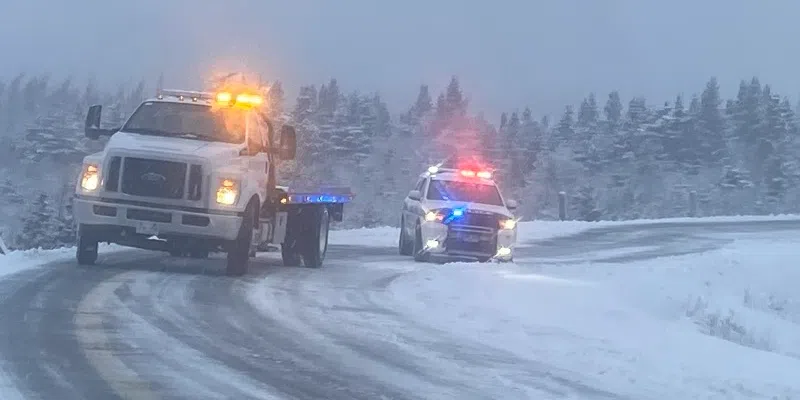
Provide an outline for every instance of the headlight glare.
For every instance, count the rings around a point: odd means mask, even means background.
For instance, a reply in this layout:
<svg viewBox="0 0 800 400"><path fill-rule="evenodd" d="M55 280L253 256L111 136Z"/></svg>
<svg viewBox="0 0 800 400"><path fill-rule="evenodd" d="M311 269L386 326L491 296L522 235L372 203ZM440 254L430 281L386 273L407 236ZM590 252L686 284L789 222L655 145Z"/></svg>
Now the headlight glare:
<svg viewBox="0 0 800 400"><path fill-rule="evenodd" d="M100 181L99 176L99 170L97 165L93 164L89 164L84 166L83 171L81 177L81 188L87 191L95 191L99 186Z"/></svg>
<svg viewBox="0 0 800 400"><path fill-rule="evenodd" d="M501 229L513 230L516 226L517 221L513 219L508 219L506 220L502 220L500 221L500 225Z"/></svg>
<svg viewBox="0 0 800 400"><path fill-rule="evenodd" d="M216 200L218 204L225 205L233 205L237 202L239 194L239 187L238 182L230 179L223 179L220 183L216 193Z"/></svg>

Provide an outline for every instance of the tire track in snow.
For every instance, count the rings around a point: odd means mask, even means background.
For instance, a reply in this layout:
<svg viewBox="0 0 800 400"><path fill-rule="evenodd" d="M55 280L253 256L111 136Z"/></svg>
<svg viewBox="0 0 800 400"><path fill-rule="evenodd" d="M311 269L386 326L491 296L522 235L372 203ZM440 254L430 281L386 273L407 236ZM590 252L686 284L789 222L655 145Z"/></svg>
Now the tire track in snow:
<svg viewBox="0 0 800 400"><path fill-rule="evenodd" d="M347 356L350 363L360 362L376 373L389 376L404 387L411 387L428 398L501 398L561 397L573 395L602 399L619 398L615 395L580 383L580 377L567 371L558 371L550 366L524 359L482 343L470 342L434 328L421 325L412 315L405 315L399 312L386 290L397 279L427 265L409 263L397 256L399 268L379 270L356 266L338 271L331 268L301 277L282 277L276 280L268 280L251 288L249 299L253 307L313 341L328 344Z"/></svg>
<svg viewBox="0 0 800 400"><path fill-rule="evenodd" d="M149 325L197 352L217 362L244 379L261 382L292 398L340 398L344 399L379 398L385 393L392 393L391 388L377 387L357 374L349 374L337 359L326 359L310 349L313 345L287 331L274 321L262 318L251 310L240 308L242 292L236 289L241 280L216 277L212 279L203 276L150 274L146 279L149 293L133 290L122 296L124 305Z"/></svg>
<svg viewBox="0 0 800 400"><path fill-rule="evenodd" d="M131 368L137 370L138 374L159 385L159 396L182 398L189 393L203 393L204 398L274 399L273 390L260 382L241 375L238 371L231 369L186 343L187 339L194 332L186 331L178 333L165 331L146 318L136 312L136 307L131 306L134 291L140 292L144 288L159 289L148 293L145 297L154 301L163 301L165 293L162 285L152 285L162 279L171 280L191 279L188 275L166 275L150 272L132 271L123 274L124 281L115 289L113 299L116 329L118 336L117 348L126 350Z"/></svg>
<svg viewBox="0 0 800 400"><path fill-rule="evenodd" d="M73 328L72 319L76 311L77 301L82 293L94 284L95 279L86 275L86 271L59 269L73 267L62 264L51 265L52 269L40 269L19 273L2 281L2 285L17 286L6 299L0 314L4 339L0 341L0 352L8 360L10 374L14 376L15 384L26 398L59 399L115 398L114 392L98 375L83 356ZM66 279L68 275L76 276L78 279Z"/></svg>

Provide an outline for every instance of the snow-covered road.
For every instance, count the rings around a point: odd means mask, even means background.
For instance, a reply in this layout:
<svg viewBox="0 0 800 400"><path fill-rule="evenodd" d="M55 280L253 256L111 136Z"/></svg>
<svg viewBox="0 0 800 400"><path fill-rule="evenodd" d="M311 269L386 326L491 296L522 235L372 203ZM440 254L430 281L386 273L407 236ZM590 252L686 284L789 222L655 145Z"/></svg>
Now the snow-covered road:
<svg viewBox="0 0 800 400"><path fill-rule="evenodd" d="M395 229L334 233L324 269L280 268L274 254L260 254L257 266L244 279L222 276L222 260L176 259L141 251L104 251L101 265L85 269L54 255L44 266L13 269L12 256L0 256L6 276L0 280L0 398L83 399L87 398L190 399L527 399L572 398L581 399L800 398L800 294L794 289L800 280L800 269L794 268L800 258L800 221L676 221L660 225L543 223L523 224L521 240L533 240L520 250L516 264L418 264L396 254Z"/></svg>

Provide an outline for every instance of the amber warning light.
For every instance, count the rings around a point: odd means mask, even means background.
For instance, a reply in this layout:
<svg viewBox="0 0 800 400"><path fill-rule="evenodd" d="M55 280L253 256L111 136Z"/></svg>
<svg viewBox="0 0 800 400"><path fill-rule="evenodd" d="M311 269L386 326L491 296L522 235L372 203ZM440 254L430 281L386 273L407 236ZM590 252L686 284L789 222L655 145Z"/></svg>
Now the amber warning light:
<svg viewBox="0 0 800 400"><path fill-rule="evenodd" d="M251 108L260 106L264 103L263 97L255 94L241 93L235 96L230 92L218 92L215 97L216 103L221 106L230 107L230 106L244 108Z"/></svg>

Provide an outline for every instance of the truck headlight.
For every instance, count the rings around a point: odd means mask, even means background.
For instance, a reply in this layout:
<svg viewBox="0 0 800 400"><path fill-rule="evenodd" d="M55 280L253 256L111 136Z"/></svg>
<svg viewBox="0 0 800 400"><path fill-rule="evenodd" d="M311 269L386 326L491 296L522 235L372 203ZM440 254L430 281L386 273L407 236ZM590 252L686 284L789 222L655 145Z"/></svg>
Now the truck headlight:
<svg viewBox="0 0 800 400"><path fill-rule="evenodd" d="M225 179L221 181L220 185L217 190L216 195L216 200L218 204L227 205L234 205L238 199L239 191L239 187L238 182L229 179Z"/></svg>
<svg viewBox="0 0 800 400"><path fill-rule="evenodd" d="M84 166L81 177L81 188L87 191L95 191L99 186L99 173L98 166L94 164L88 164Z"/></svg>
<svg viewBox="0 0 800 400"><path fill-rule="evenodd" d="M517 221L513 219L509 219L505 220L501 220L500 223L500 228L503 229L509 230L513 230L516 226Z"/></svg>

